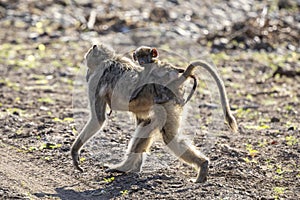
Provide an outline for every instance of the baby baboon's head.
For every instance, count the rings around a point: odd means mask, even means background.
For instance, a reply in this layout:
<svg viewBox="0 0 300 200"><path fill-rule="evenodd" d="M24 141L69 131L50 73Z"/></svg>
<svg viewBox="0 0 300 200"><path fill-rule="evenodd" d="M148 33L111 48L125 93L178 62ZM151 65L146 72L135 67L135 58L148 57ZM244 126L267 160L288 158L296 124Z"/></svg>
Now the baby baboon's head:
<svg viewBox="0 0 300 200"><path fill-rule="evenodd" d="M151 63L155 63L159 56L158 51L156 48L154 48L146 46L141 46L134 51L132 56L134 61L136 61L141 65Z"/></svg>
<svg viewBox="0 0 300 200"><path fill-rule="evenodd" d="M88 51L85 55L86 64L89 69L93 71L96 67L100 65L103 61L114 56L114 52L110 50L106 47L102 45L93 45Z"/></svg>

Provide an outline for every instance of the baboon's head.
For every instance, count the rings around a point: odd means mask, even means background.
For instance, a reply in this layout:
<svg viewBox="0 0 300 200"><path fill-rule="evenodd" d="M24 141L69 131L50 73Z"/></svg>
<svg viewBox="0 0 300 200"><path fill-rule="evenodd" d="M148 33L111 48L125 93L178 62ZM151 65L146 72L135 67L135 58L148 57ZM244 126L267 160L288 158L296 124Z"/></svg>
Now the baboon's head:
<svg viewBox="0 0 300 200"><path fill-rule="evenodd" d="M150 47L146 46L141 46L134 51L132 56L134 61L138 62L141 65L149 63L153 63L158 59L159 55L157 49L155 48Z"/></svg>
<svg viewBox="0 0 300 200"><path fill-rule="evenodd" d="M89 69L92 70L93 70L98 66L105 60L112 57L114 54L114 52L110 50L106 47L102 45L93 45L88 51L85 55L86 64Z"/></svg>

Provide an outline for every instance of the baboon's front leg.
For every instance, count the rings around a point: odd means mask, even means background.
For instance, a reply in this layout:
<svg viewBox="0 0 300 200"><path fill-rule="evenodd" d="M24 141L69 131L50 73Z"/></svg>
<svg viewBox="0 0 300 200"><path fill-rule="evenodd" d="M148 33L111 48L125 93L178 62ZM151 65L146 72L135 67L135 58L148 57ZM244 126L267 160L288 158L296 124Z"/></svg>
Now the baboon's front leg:
<svg viewBox="0 0 300 200"><path fill-rule="evenodd" d="M71 155L73 160L73 164L76 168L82 172L83 172L83 170L79 165L79 152L82 146L96 133L100 130L105 120L105 114L106 104L104 100L99 98L100 99L97 99L95 103L91 103L90 108L91 109L90 118L74 142L71 149Z"/></svg>
<svg viewBox="0 0 300 200"><path fill-rule="evenodd" d="M142 165L145 158L145 154L149 149L152 143L153 143L152 132L153 134L155 128L151 127L150 128L151 121L149 118L148 120L138 119L138 123L139 123L135 132L129 143L127 152L124 159L121 163L114 165L109 166L110 169L107 171L112 172L116 171L119 172L140 172L141 170Z"/></svg>
<svg viewBox="0 0 300 200"><path fill-rule="evenodd" d="M133 172L140 172L142 167L143 161L145 160L146 152L148 152L153 142L154 133L160 130L163 125L165 116L165 112L163 107L158 105L154 105L153 109L154 115L148 119L137 118L138 125L136 130L133 136L130 141L127 152L125 156L125 160L119 164L110 167L110 171ZM157 118L160 114L161 118Z"/></svg>

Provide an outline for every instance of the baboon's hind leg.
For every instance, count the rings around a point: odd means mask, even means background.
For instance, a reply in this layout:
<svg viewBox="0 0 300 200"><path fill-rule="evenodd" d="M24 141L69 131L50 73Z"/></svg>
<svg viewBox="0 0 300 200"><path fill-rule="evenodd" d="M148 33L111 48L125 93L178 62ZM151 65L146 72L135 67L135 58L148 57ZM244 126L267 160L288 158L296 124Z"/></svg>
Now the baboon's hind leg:
<svg viewBox="0 0 300 200"><path fill-rule="evenodd" d="M197 168L198 170L198 174L195 180L193 181L198 182L205 182L207 178L208 170L208 159L197 150L196 149L190 142L190 144L182 138L178 138L177 136L173 137L170 137L170 132L164 131L166 129L163 129L163 139L165 143L172 152L181 160Z"/></svg>
<svg viewBox="0 0 300 200"><path fill-rule="evenodd" d="M208 170L208 158L201 154L192 143L187 141L181 137L182 136L178 133L179 125L179 117L181 113L177 111L176 113L175 111L169 108L166 110L168 111L168 115L167 120L164 127L163 126L162 133L163 141L172 152L181 160L197 168L198 170L198 174L195 180L193 181L198 182L205 182L207 178Z"/></svg>

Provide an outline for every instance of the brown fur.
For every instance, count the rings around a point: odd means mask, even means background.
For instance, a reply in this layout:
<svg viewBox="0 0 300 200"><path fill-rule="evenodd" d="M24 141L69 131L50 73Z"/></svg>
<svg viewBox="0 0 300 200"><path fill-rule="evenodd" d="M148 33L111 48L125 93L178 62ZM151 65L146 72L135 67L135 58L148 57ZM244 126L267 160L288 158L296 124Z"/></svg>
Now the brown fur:
<svg viewBox="0 0 300 200"><path fill-rule="evenodd" d="M158 97L156 103L164 103L171 99L169 98L175 95L171 94L174 93L177 98L177 102L183 102L183 100L179 98L183 95L180 93L182 85L187 79L189 77L194 79L194 85L186 101L182 105L189 101L193 94L197 86L197 81L195 76L193 73L194 69L199 66L205 68L215 80L217 84L219 91L225 120L229 126L234 132L238 132L238 127L235 119L231 113L223 81L221 79L217 73L212 66L207 63L203 61L196 61L191 63L185 70L177 68L169 63L163 62L159 60L159 53L157 49L152 47L142 46L135 50L132 56L135 61L139 62L139 64L145 68L145 74L150 73L155 70L157 74L161 73L161 70L168 70L175 74L171 77L164 77L169 80L165 87L160 87L156 94ZM178 73L183 73L179 78ZM136 90L133 96L136 96L137 91ZM154 74L155 77L159 75Z"/></svg>
<svg viewBox="0 0 300 200"><path fill-rule="evenodd" d="M154 86L156 94L155 103L164 103L170 100L171 98L184 105L190 100L194 93L196 89L197 85L197 79L193 75L186 73L178 77L180 72L181 73L185 72L185 70L181 68L178 68L171 64L167 62L163 62L158 59L159 53L157 49L155 48L145 46L141 46L134 51L132 57L134 61L138 62L141 66L145 68L143 74L149 74L150 72L155 79L160 78L161 80L163 72L167 72L168 76L164 76L163 79L166 83L163 85L156 85ZM182 92L182 88L183 84L188 78L192 78L194 82L193 87L189 95L185 101L181 97L183 96ZM140 90L136 90L132 96L132 99L136 98Z"/></svg>
<svg viewBox="0 0 300 200"><path fill-rule="evenodd" d="M140 172L146 154L151 146L154 135L158 133L162 134L163 141L176 156L181 160L197 168L199 172L194 182L202 182L206 181L208 170L208 159L197 150L197 148L184 139L178 131L179 130L183 107L173 99L161 104L155 104L154 100L155 96L151 84L145 84L137 97L131 101L130 98L138 83L142 74L143 68L135 64L129 59L116 55L105 47L101 45L100 46L94 45L88 52L85 57L89 69L88 88L88 92L90 111L90 116L88 121L74 142L71 149L71 153L74 165L78 170L83 171L79 164L79 152L83 145L101 129L105 121L106 106L109 105L112 110L129 111L136 115L137 125L135 132L129 143L128 149L123 162L110 168L112 170L127 172Z"/></svg>

